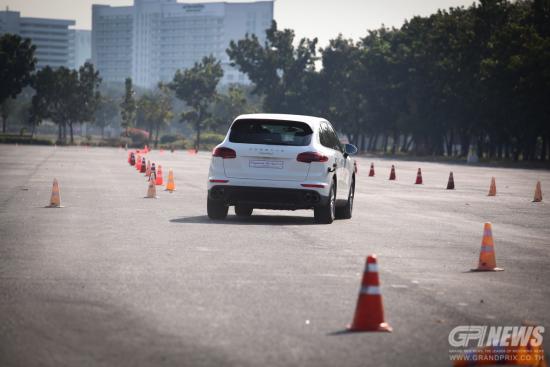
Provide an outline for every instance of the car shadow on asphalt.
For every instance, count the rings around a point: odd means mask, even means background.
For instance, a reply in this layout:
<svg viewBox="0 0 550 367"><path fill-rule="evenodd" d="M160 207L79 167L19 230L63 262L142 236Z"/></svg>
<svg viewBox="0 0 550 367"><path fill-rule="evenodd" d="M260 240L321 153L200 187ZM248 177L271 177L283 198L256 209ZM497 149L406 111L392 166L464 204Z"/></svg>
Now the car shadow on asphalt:
<svg viewBox="0 0 550 367"><path fill-rule="evenodd" d="M215 224L238 225L311 225L315 224L313 217L291 216L265 215L254 215L244 218L233 215L229 215L225 220L212 220L206 215L202 215L200 216L191 216L172 219L169 221L173 223L194 224Z"/></svg>

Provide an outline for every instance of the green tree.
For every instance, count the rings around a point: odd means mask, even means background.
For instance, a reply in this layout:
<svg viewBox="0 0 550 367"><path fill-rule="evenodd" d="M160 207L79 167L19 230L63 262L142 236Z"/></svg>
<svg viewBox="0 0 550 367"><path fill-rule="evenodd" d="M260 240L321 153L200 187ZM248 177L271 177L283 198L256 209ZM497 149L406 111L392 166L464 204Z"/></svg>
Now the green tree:
<svg viewBox="0 0 550 367"><path fill-rule="evenodd" d="M254 113L260 111L256 107L248 101L246 93L242 87L230 86L225 93L219 95L218 98L212 106L211 111L212 118L211 119L212 122L209 127L221 133L225 133L230 124L236 116L249 113Z"/></svg>
<svg viewBox="0 0 550 367"><path fill-rule="evenodd" d="M468 7L449 8L424 17L413 17L397 29L384 27L370 31L357 42L337 37L320 51L323 67L320 71L315 70L315 41L304 39L296 43L292 29L278 30L275 22L267 32L264 45L253 34L231 44L227 51L232 63L254 83L254 92L263 98L263 109L268 112L278 112L323 115L330 119L338 130L348 135L349 139L362 147L367 138L369 149L380 149L384 152L413 152L419 155L467 155L471 146L476 147L480 156L492 159L520 159L529 160L550 158L550 15L550 0L481 0Z"/></svg>
<svg viewBox="0 0 550 367"><path fill-rule="evenodd" d="M155 148L158 146L160 131L168 126L172 120L174 116L173 111L172 101L172 97L171 92L169 86L163 83L159 83L157 87L156 98L157 103L156 106L156 114L153 126L154 126L154 144Z"/></svg>
<svg viewBox="0 0 550 367"><path fill-rule="evenodd" d="M125 136L128 136L128 129L135 125L136 115L137 106L135 98L135 93L133 89L132 80L131 78L126 78L125 83L125 92L122 103L120 104L121 110L121 119L122 117L121 125L125 130Z"/></svg>
<svg viewBox="0 0 550 367"><path fill-rule="evenodd" d="M181 120L190 123L194 128L196 133L195 146L197 150L200 148L200 141L201 131L205 124L207 124L211 116L209 109L211 105L215 100L217 96L216 88L220 80L223 76L223 70L220 63L212 56L202 58L201 62L195 63L192 68L183 71L178 70L169 86L175 93L177 98L185 102L190 109L182 114Z"/></svg>
<svg viewBox="0 0 550 367"><path fill-rule="evenodd" d="M149 133L149 144L153 137L154 146L157 147L161 129L165 128L169 124L173 117L171 97L170 90L166 84L159 83L156 90L151 93L147 93L140 97L137 103L138 118L141 123Z"/></svg>
<svg viewBox="0 0 550 367"><path fill-rule="evenodd" d="M35 68L36 63L36 59L34 55L35 48L29 39L22 39L19 35L5 34L0 37L0 105L3 106L7 99L14 98L20 93L23 88L31 83L31 76ZM5 133L7 128L7 114L2 113L2 132Z"/></svg>
<svg viewBox="0 0 550 367"><path fill-rule="evenodd" d="M94 114L94 124L100 128L102 137L104 137L104 131L105 127L113 124L116 120L119 113L119 105L115 99L109 96L102 95L100 99L96 110Z"/></svg>
<svg viewBox="0 0 550 367"><path fill-rule="evenodd" d="M96 71L91 63L86 63L80 67L77 76L77 80L71 79L75 84L71 87L75 92L70 96L69 107L69 118L68 123L70 131L70 141L72 145L74 143L73 128L73 123L93 122L95 116L95 112L101 98L99 90L99 86L101 82L98 71Z"/></svg>
<svg viewBox="0 0 550 367"><path fill-rule="evenodd" d="M291 29L277 30L277 24L274 20L272 25L266 32L266 42L262 45L256 35L247 35L245 39L230 43L227 53L231 59L231 64L238 67L241 72L245 73L255 86L254 92L264 96L264 108L267 112L306 113L316 113L317 100L312 92L317 81L315 69L317 39L310 40L303 37L295 48L294 43L295 34Z"/></svg>
<svg viewBox="0 0 550 367"><path fill-rule="evenodd" d="M50 119L58 125L58 141L64 145L67 141L67 126L70 131L70 142L74 144L73 124L92 120L100 95L97 89L100 82L99 76L91 64L86 64L77 71L61 67L54 70L48 66L38 72L33 80L33 87L35 91L32 101L32 119L35 123L45 119Z"/></svg>
<svg viewBox="0 0 550 367"><path fill-rule="evenodd" d="M349 140L357 145L365 146L361 144L360 137L365 132L366 122L366 117L363 113L363 108L365 95L361 83L362 67L359 48L352 40L344 39L340 34L336 39L330 40L329 45L321 51L323 68L320 73L323 94L321 98L325 103L321 114L327 117L339 130L348 135Z"/></svg>
<svg viewBox="0 0 550 367"><path fill-rule="evenodd" d="M77 93L76 87L77 85L78 75L76 71L62 67L55 70L47 66L38 72L37 72L32 85L36 92L32 101L33 115L36 120L50 119L58 125L58 143L65 144L67 140L67 124L70 119L70 114L73 108L70 104L72 101L72 96Z"/></svg>

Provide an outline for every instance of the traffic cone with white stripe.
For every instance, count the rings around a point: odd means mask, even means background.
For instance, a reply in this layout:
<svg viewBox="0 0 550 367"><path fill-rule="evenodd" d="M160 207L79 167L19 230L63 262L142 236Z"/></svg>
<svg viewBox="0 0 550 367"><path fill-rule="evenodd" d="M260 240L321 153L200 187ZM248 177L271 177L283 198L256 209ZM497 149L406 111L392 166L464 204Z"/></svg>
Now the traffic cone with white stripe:
<svg viewBox="0 0 550 367"><path fill-rule="evenodd" d="M389 180L396 180L396 176L394 164L393 166L392 164L391 169Z"/></svg>
<svg viewBox="0 0 550 367"><path fill-rule="evenodd" d="M382 299L378 275L378 268L376 255L369 255L366 261L366 265L359 294L354 318L352 324L348 326L348 331L359 332L364 331L391 332L392 328L384 321L384 315Z"/></svg>
<svg viewBox="0 0 550 367"><path fill-rule="evenodd" d="M494 243L492 233L492 227L491 223L484 223L484 230L479 259L478 267L475 269L470 269L473 271L503 271L504 269L496 267L496 260L494 247Z"/></svg>
<svg viewBox="0 0 550 367"><path fill-rule="evenodd" d="M454 190L455 188L453 172L451 170L449 177L447 187L446 189L449 190Z"/></svg>
<svg viewBox="0 0 550 367"><path fill-rule="evenodd" d="M148 177L150 176L151 172L151 164L150 160L147 160L146 168L145 172L145 176Z"/></svg>
<svg viewBox="0 0 550 367"><path fill-rule="evenodd" d="M47 207L48 208L60 208L62 207L60 201L60 191L58 182L56 178L54 178L52 188L50 203Z"/></svg>
<svg viewBox="0 0 550 367"><path fill-rule="evenodd" d="M423 184L422 174L421 172L421 168L418 168L417 175L416 179L415 184Z"/></svg>
<svg viewBox="0 0 550 367"><path fill-rule="evenodd" d="M156 185L163 185L163 176L162 167L160 164L158 167L158 171L156 177Z"/></svg>
<svg viewBox="0 0 550 367"><path fill-rule="evenodd" d="M141 159L141 155L138 153L137 152L135 167L138 172L141 171L141 164L142 160Z"/></svg>
<svg viewBox="0 0 550 367"><path fill-rule="evenodd" d="M146 173L147 166L145 157L143 157L141 162L140 169L140 173Z"/></svg>
<svg viewBox="0 0 550 367"><path fill-rule="evenodd" d="M491 181L490 188L489 192L487 196L496 196L496 182L495 177L492 177Z"/></svg>
<svg viewBox="0 0 550 367"><path fill-rule="evenodd" d="M154 162L152 163L151 164L149 178L148 180L152 180L156 182L156 166Z"/></svg>
<svg viewBox="0 0 550 367"><path fill-rule="evenodd" d="M370 177L374 177L375 176L374 163L371 163L369 174L368 176Z"/></svg>
<svg viewBox="0 0 550 367"><path fill-rule="evenodd" d="M542 202L542 194L541 185L540 181L537 181L533 202Z"/></svg>
<svg viewBox="0 0 550 367"><path fill-rule="evenodd" d="M148 186L148 188L147 193L145 198L150 198L157 199L156 190L156 186L154 181L150 180Z"/></svg>

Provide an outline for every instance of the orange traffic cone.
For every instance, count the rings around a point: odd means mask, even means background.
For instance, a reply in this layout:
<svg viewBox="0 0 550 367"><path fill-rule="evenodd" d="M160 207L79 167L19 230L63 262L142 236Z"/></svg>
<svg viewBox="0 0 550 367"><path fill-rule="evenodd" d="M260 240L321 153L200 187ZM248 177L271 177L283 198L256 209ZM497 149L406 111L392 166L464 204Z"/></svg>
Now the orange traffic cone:
<svg viewBox="0 0 550 367"><path fill-rule="evenodd" d="M416 179L415 184L423 184L421 169L422 168L418 168L417 175Z"/></svg>
<svg viewBox="0 0 550 367"><path fill-rule="evenodd" d="M135 163L136 170L141 171L141 155L138 153L136 157L136 165Z"/></svg>
<svg viewBox="0 0 550 367"><path fill-rule="evenodd" d="M146 168L145 172L145 176L148 177L150 176L151 172L151 164L150 160L147 160Z"/></svg>
<svg viewBox="0 0 550 367"><path fill-rule="evenodd" d="M491 181L490 188L488 195L489 196L496 196L496 182L495 177L492 177Z"/></svg>
<svg viewBox="0 0 550 367"><path fill-rule="evenodd" d="M60 201L60 191L58 182L56 178L54 178L52 188L50 203L47 207L48 208L60 208L62 207Z"/></svg>
<svg viewBox="0 0 550 367"><path fill-rule="evenodd" d="M169 191L170 193L176 190L175 187L175 185L173 173L172 169L169 170L168 178L168 182L167 182L165 191Z"/></svg>
<svg viewBox="0 0 550 367"><path fill-rule="evenodd" d="M382 300L379 283L378 272L378 268L376 255L371 255L367 257L366 266L363 277L358 299L354 318L352 324L348 326L348 330L353 331L380 331L391 332L392 328L384 321L384 314Z"/></svg>
<svg viewBox="0 0 550 367"><path fill-rule="evenodd" d="M156 186L154 181L150 180L148 184L148 188L146 197L144 198L152 198L156 199L157 198L156 193Z"/></svg>
<svg viewBox="0 0 550 367"><path fill-rule="evenodd" d="M517 365L522 365L534 367L547 367L544 350L542 345L538 345L535 338L532 337L528 340L527 345L521 345L517 347L508 347L512 349L512 352L508 354L510 358L507 360L514 361L518 361Z"/></svg>
<svg viewBox="0 0 550 367"><path fill-rule="evenodd" d="M541 185L540 181L537 181L534 197L533 202L542 202L542 196Z"/></svg>
<svg viewBox="0 0 550 367"><path fill-rule="evenodd" d="M370 177L374 177L375 176L374 163L371 163L369 174L368 176Z"/></svg>
<svg viewBox="0 0 550 367"><path fill-rule="evenodd" d="M396 176L394 164L393 166L392 164L391 169L389 180L396 180Z"/></svg>
<svg viewBox="0 0 550 367"><path fill-rule="evenodd" d="M163 185L163 176L162 167L160 164L158 167L158 171L156 177L156 185Z"/></svg>
<svg viewBox="0 0 550 367"><path fill-rule="evenodd" d="M479 259L478 267L475 269L470 269L473 271L502 271L503 269L496 267L496 262L494 246L493 238L492 233L492 227L491 223L484 223L484 230Z"/></svg>
<svg viewBox="0 0 550 367"><path fill-rule="evenodd" d="M447 190L453 190L455 189L453 173L451 170L449 177L447 186Z"/></svg>

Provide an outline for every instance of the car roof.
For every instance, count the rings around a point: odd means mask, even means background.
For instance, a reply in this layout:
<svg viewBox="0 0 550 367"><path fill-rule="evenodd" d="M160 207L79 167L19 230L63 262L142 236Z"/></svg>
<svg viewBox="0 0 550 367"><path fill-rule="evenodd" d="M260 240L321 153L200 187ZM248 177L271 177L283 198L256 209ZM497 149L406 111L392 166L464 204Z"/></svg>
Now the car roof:
<svg viewBox="0 0 550 367"><path fill-rule="evenodd" d="M257 113L255 114L245 114L237 116L234 121L241 119L249 119L270 120L274 120L293 121L302 122L307 124L311 127L316 127L322 122L327 121L323 118L303 115L283 114L261 113Z"/></svg>

